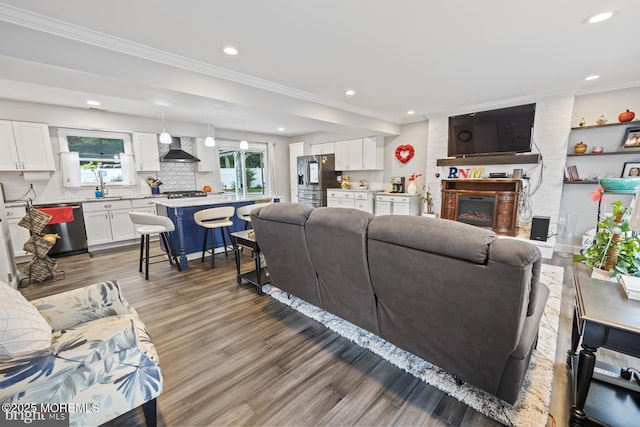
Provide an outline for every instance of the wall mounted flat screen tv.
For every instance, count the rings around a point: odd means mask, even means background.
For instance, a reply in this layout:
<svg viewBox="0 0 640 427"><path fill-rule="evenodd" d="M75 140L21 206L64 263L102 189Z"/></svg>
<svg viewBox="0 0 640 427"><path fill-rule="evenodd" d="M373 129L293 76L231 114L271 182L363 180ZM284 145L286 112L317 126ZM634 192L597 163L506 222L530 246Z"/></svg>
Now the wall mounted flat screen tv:
<svg viewBox="0 0 640 427"><path fill-rule="evenodd" d="M529 104L449 117L448 157L455 157L521 153L531 151L531 142L532 138L536 104Z"/></svg>

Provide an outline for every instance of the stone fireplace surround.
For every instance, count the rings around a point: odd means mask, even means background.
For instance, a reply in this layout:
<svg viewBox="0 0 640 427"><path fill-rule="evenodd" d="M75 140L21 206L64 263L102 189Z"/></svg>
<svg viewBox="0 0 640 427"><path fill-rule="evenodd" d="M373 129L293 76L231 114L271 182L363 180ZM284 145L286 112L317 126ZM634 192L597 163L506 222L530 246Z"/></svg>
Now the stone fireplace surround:
<svg viewBox="0 0 640 427"><path fill-rule="evenodd" d="M522 189L522 181L518 179L472 179L443 179L441 183L442 198L441 217L491 229L498 234L510 236L517 236L517 221L519 200Z"/></svg>

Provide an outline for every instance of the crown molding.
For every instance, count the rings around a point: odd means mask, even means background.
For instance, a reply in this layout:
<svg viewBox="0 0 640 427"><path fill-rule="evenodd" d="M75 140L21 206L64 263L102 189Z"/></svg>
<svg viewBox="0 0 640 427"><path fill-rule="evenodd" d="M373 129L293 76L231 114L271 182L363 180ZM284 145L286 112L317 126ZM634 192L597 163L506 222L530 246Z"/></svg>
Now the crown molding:
<svg viewBox="0 0 640 427"><path fill-rule="evenodd" d="M120 38L73 24L15 7L0 3L0 20L27 28L61 37L78 42L118 52L127 55L221 79L297 99L318 104L375 119L397 124L394 119L379 113L363 109L327 98L241 73L236 72L200 61L181 56L128 40Z"/></svg>

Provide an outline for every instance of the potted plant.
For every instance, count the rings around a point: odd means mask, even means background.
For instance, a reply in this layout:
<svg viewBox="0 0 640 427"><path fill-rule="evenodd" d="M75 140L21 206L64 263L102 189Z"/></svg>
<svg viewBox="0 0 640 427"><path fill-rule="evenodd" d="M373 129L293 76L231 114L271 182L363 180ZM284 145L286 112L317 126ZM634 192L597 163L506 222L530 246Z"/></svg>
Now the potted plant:
<svg viewBox="0 0 640 427"><path fill-rule="evenodd" d="M598 223L598 230L593 239L593 244L581 254L574 257L573 262L583 262L590 267L607 271L609 276L613 277L622 274L636 276L640 276L640 238L630 230L628 220L629 208L622 206L621 201L612 202L613 210L611 215L607 216Z"/></svg>
<svg viewBox="0 0 640 427"><path fill-rule="evenodd" d="M432 195L430 191L430 186L426 185L423 185L423 191L421 195L420 194L420 199L425 205L425 213L430 215L434 215L433 208L433 202L434 200Z"/></svg>

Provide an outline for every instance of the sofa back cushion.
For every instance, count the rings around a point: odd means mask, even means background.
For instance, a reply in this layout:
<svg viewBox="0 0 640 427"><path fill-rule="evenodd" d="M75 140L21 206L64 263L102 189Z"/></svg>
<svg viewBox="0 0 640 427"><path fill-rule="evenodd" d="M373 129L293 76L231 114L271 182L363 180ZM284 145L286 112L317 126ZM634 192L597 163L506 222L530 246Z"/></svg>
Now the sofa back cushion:
<svg viewBox="0 0 640 427"><path fill-rule="evenodd" d="M251 222L261 251L264 255L273 285L306 301L317 306L321 307L321 303L315 270L310 257L306 239L305 224L313 209L309 206L301 204L285 203L274 203L261 208L257 208L251 212Z"/></svg>
<svg viewBox="0 0 640 427"><path fill-rule="evenodd" d="M527 312L533 265L540 255L536 247L525 242L500 240L493 232L476 227L436 218L406 217L376 217L370 222L368 251L372 283L378 302L378 318L382 337L450 372L454 372L464 380L495 394L508 358L517 346ZM495 243L496 259L492 259L492 247Z"/></svg>
<svg viewBox="0 0 640 427"><path fill-rule="evenodd" d="M306 224L307 240L312 262L318 276L318 283L323 309L374 333L378 333L375 297L371 284L367 256L367 228L374 215L356 209L334 208L323 207L315 209L311 214Z"/></svg>
<svg viewBox="0 0 640 427"><path fill-rule="evenodd" d="M7 359L48 348L51 344L52 328L38 311L22 294L5 283L0 281L0 360Z"/></svg>
<svg viewBox="0 0 640 427"><path fill-rule="evenodd" d="M428 217L406 216L379 216L372 220L369 230L369 238L437 254L481 264L486 263L488 256L488 245L498 238L494 232L459 222Z"/></svg>

